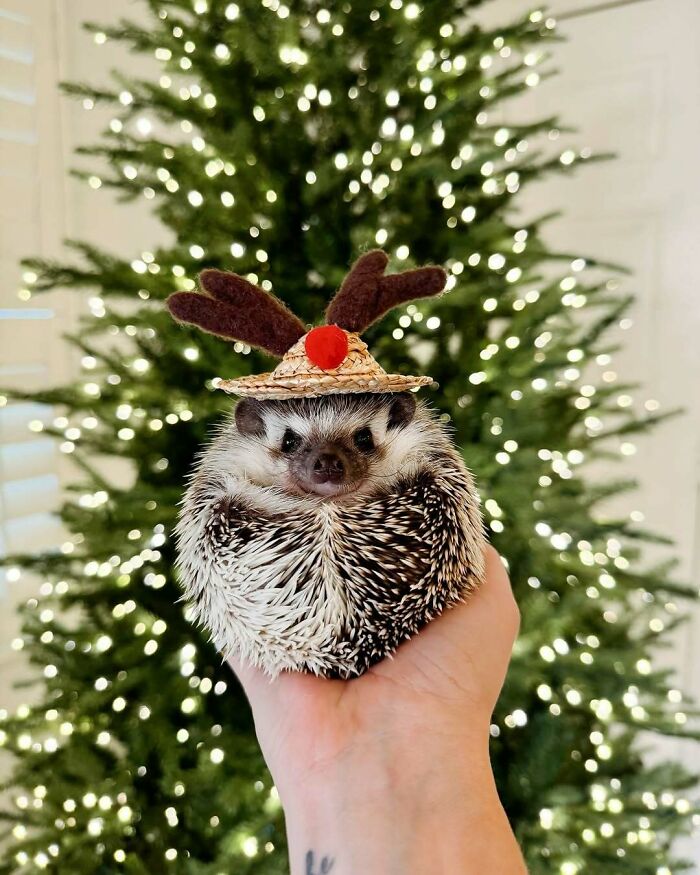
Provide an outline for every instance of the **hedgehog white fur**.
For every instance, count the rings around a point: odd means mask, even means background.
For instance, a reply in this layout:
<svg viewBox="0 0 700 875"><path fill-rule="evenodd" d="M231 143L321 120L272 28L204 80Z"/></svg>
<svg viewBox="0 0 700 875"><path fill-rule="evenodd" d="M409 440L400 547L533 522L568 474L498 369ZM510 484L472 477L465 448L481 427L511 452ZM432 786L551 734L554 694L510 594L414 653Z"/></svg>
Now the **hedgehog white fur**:
<svg viewBox="0 0 700 875"><path fill-rule="evenodd" d="M196 618L209 630L222 655L237 653L272 676L283 670L302 670L323 676L347 678L361 674L440 613L468 595L481 582L484 571L484 536L478 496L471 476L437 417L411 393L342 395L283 401L242 400L198 461L183 502L177 529L181 577Z"/></svg>

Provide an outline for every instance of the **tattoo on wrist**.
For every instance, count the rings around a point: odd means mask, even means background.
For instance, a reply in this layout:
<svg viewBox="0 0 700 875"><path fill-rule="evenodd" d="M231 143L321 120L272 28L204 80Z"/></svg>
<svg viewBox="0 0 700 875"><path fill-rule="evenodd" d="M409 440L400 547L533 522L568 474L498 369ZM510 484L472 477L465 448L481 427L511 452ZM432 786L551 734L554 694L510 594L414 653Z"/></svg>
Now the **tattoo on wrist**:
<svg viewBox="0 0 700 875"><path fill-rule="evenodd" d="M327 875L331 872L334 865L334 858L327 856L323 856L317 864L315 863L313 850L308 850L305 857L305 864L304 875Z"/></svg>

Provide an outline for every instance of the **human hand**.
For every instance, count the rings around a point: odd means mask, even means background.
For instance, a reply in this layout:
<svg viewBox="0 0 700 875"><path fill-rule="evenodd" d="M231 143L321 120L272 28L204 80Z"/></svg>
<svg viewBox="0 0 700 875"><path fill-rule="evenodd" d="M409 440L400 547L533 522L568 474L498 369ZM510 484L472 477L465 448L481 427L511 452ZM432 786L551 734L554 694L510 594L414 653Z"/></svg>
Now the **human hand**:
<svg viewBox="0 0 700 875"><path fill-rule="evenodd" d="M471 872L523 873L525 869L497 797L488 756L488 731L491 715L502 686L519 624L519 614L503 564L495 550L488 546L485 584L466 601L443 613L386 659L358 678L347 681L325 679L302 673L284 673L271 681L261 671L233 657L230 662L243 685L251 705L260 746L278 790L286 813L292 874L335 873L414 873Z"/></svg>

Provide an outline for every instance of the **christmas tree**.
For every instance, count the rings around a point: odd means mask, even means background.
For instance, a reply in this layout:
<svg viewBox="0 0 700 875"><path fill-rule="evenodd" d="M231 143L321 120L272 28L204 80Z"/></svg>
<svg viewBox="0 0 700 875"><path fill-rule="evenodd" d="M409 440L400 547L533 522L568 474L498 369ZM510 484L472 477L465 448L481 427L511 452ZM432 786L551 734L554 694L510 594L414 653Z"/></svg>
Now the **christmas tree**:
<svg viewBox="0 0 700 875"><path fill-rule="evenodd" d="M648 732L690 736L692 715L666 672L653 668L652 653L679 621L685 589L671 580L668 566L647 567L639 549L654 538L632 519L605 512L606 501L631 486L626 479L596 481L586 464L615 458L660 415L638 410L608 369L614 345L609 333L630 303L610 289L611 268L575 255L550 251L543 237L544 217L518 222L518 190L550 172L570 172L588 154L557 150L557 122L550 118L508 125L508 104L547 74L547 45L555 37L554 22L538 10L494 31L476 23L480 1L357 0L325 7L314 0L142 0L148 21L89 26L98 42L117 40L163 65L158 82L118 73L111 91L72 83L70 93L116 109L99 145L83 150L109 169L84 174L91 186L110 186L127 199L146 198L172 236L172 244L125 259L77 241L67 262L28 261L35 293L59 287L89 294L89 313L70 341L82 352L84 373L76 383L24 396L59 407L64 419L47 428L82 471L61 511L70 539L61 551L11 560L42 580L40 595L24 608L22 645L39 679L38 704L2 717L0 741L15 756L3 817L10 835L3 873L282 873L287 869L282 811L257 746L245 697L203 634L189 623L174 571L172 531L183 485L198 448L228 409L225 396L212 390L212 380L269 369L263 354L175 325L162 304L171 291L193 289L204 266L234 270L275 291L306 321L316 320L356 254L377 244L389 250L395 270L434 261L449 269L448 293L440 300L409 306L365 334L371 349L387 371L433 374L440 388L427 398L440 408L479 483L492 540L507 561L524 620L510 675L492 726L492 751L500 792L533 875L590 873L660 875L681 871L670 844L691 827L693 778L679 764L647 765L642 755ZM103 457L129 459L134 479L112 483L104 472ZM130 221L127 205L114 223Z"/></svg>

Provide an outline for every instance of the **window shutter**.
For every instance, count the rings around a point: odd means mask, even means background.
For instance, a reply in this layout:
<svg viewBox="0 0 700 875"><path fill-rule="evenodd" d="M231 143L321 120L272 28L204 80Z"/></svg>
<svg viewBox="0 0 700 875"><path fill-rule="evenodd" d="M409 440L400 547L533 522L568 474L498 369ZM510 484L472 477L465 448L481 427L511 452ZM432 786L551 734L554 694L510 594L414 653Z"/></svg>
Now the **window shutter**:
<svg viewBox="0 0 700 875"><path fill-rule="evenodd" d="M57 78L54 61L47 59L47 33L52 4L23 0L0 0L0 388L34 389L49 384L59 331L53 307L46 305L49 295L23 300L17 294L23 283L19 260L25 255L44 252L64 230L53 181L46 178L46 151L50 149L60 158L60 139L49 136L59 128ZM54 546L62 541L60 523L49 513L59 505L59 455L52 439L27 427L34 421L49 422L53 411L42 404L9 401L0 408L0 556ZM0 572L0 599L7 589ZM53 225L55 231L47 236L47 228Z"/></svg>

